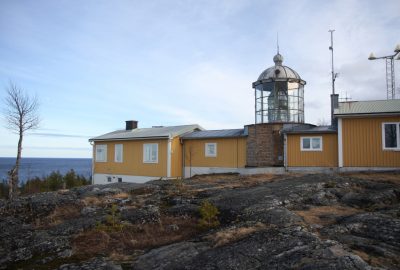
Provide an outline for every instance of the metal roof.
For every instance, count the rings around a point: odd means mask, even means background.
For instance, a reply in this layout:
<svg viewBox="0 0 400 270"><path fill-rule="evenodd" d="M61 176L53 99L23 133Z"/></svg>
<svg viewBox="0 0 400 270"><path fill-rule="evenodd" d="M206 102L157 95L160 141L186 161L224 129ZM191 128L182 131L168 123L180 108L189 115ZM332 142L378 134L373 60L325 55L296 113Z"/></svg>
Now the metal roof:
<svg viewBox="0 0 400 270"><path fill-rule="evenodd" d="M302 80L301 79L298 73L289 67L281 65L282 66L274 66L267 69L262 72L258 78L258 80L278 79L289 79L289 78L293 79Z"/></svg>
<svg viewBox="0 0 400 270"><path fill-rule="evenodd" d="M282 65L283 59L282 55L278 54L276 55L275 55L273 59L275 63L275 65L263 71L258 78L257 81L274 80L287 80L289 79L294 80L303 84L305 84L305 80L304 82L300 77L298 73L291 68L287 66Z"/></svg>
<svg viewBox="0 0 400 270"><path fill-rule="evenodd" d="M182 135L186 133L191 132L195 130L203 130L203 128L196 124L194 125L189 125L173 126L163 127L143 128L139 128L131 130L119 130L89 139L89 141L95 141L116 140L128 140L143 139L166 138L170 138Z"/></svg>
<svg viewBox="0 0 400 270"><path fill-rule="evenodd" d="M337 116L346 115L369 114L400 114L400 99L393 99L391 100L383 100L365 101L361 101L339 102L339 108L334 110L334 114Z"/></svg>
<svg viewBox="0 0 400 270"><path fill-rule="evenodd" d="M183 136L182 135L182 139L197 139L218 138L231 138L247 136L245 129L225 129L223 130L212 130L194 131Z"/></svg>
<svg viewBox="0 0 400 270"><path fill-rule="evenodd" d="M316 126L309 124L302 124L304 125L299 125L284 127L282 131L283 133L294 134L309 134L328 133L336 133L337 131L335 127L331 126Z"/></svg>

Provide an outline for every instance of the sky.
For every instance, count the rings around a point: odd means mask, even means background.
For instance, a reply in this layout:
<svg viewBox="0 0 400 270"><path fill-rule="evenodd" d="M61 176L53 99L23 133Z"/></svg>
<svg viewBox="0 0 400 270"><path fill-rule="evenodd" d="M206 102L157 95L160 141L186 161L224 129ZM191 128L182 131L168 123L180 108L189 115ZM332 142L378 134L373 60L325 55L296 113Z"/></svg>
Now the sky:
<svg viewBox="0 0 400 270"><path fill-rule="evenodd" d="M263 70L274 65L272 58L276 54L277 33L279 33L279 48L286 65L297 71L307 83L305 87L305 121L312 124L330 123L331 72L330 37L329 29L334 29L335 72L339 73L335 87L341 98L346 96L354 100L386 100L385 64L383 60L369 61L368 56L372 51L378 56L390 55L400 40L400 0L388 0L380 2L364 0L323 1L215 0L160 1L52 0L1 0L0 7L0 109L4 110L5 91L11 81L31 95L36 95L40 102L40 128L26 133L23 144L23 157L59 157L84 158L92 156L89 138L126 127L125 120L139 120L139 127L197 124L206 129L240 128L254 122L254 92L252 84ZM16 157L18 136L6 128L5 118L0 118L0 157ZM397 89L400 85L399 60L395 65Z"/></svg>

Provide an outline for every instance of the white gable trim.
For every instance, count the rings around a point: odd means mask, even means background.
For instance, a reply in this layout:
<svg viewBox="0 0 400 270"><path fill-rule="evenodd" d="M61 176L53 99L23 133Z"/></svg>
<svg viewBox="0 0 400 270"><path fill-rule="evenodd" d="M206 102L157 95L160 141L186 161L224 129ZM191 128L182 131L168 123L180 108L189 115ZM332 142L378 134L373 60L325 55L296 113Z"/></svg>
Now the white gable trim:
<svg viewBox="0 0 400 270"><path fill-rule="evenodd" d="M339 158L338 162L339 168L343 167L343 144L342 135L343 137L342 130L342 118L338 118L338 160Z"/></svg>

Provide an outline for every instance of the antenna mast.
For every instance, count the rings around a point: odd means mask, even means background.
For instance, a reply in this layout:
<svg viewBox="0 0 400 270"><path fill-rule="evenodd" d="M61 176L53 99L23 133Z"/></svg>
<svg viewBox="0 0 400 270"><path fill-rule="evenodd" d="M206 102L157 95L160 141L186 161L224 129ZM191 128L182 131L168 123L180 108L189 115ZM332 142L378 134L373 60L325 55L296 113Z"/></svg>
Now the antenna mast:
<svg viewBox="0 0 400 270"><path fill-rule="evenodd" d="M332 30L327 31L330 32L331 36L331 47L330 45L329 50L331 50L331 62L332 68L331 72L332 76L332 93L334 96L335 92L335 81L337 74L334 73L334 62L333 45L333 32L335 31L334 29Z"/></svg>
<svg viewBox="0 0 400 270"><path fill-rule="evenodd" d="M331 70L332 76L332 85L331 104L331 126L336 127L337 127L337 120L334 115L334 110L338 108L339 106L339 95L337 94L335 94L335 80L337 76L337 73L334 72L334 66L333 47L333 32L336 30L329 30L329 31L331 35L331 44L329 48L330 51L331 49L331 56L332 72Z"/></svg>
<svg viewBox="0 0 400 270"><path fill-rule="evenodd" d="M277 54L279 54L279 34L277 31Z"/></svg>

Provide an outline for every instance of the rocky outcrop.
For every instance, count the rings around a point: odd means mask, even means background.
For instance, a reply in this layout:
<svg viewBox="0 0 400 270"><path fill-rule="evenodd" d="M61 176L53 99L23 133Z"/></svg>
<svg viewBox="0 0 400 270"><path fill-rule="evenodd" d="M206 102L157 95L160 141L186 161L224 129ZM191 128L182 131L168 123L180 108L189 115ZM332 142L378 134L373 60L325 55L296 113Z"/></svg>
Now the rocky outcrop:
<svg viewBox="0 0 400 270"><path fill-rule="evenodd" d="M400 174L389 174L391 181L371 180L371 176L332 175L256 176L212 176L212 181L201 177L177 183L172 181L154 181L147 184L116 183L109 185L96 185L77 188L67 191L41 193L16 199L12 202L0 201L0 269L128 269L400 269ZM218 218L220 226L203 230L197 225L201 203L206 199L219 210ZM384 176L377 173L378 179Z"/></svg>

